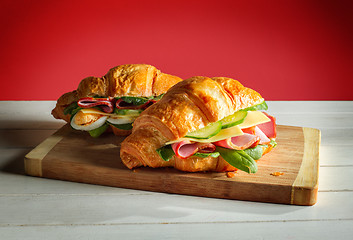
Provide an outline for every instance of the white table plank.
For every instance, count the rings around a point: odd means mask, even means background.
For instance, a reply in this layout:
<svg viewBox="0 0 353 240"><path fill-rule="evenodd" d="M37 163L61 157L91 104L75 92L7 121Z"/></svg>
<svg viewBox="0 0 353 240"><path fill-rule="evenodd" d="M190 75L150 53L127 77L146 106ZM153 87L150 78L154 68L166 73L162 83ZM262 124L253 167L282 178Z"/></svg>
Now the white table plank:
<svg viewBox="0 0 353 240"><path fill-rule="evenodd" d="M65 122L61 120L57 120L51 115L51 111L55 106L55 101L0 101L0 129L56 129L61 127Z"/></svg>
<svg viewBox="0 0 353 240"><path fill-rule="evenodd" d="M270 112L275 113L342 113L353 112L353 101L266 101L268 105Z"/></svg>
<svg viewBox="0 0 353 240"><path fill-rule="evenodd" d="M352 166L353 164L353 144L352 142L352 146L342 145L321 145L320 148L320 166Z"/></svg>
<svg viewBox="0 0 353 240"><path fill-rule="evenodd" d="M348 148L352 148L353 146L353 129L347 129L349 128L345 129L321 129L321 146L335 145L336 146L345 146Z"/></svg>
<svg viewBox="0 0 353 240"><path fill-rule="evenodd" d="M343 166L339 167L320 167L319 172L319 191L353 191L353 181L349 180L347 182L347 177L352 176L353 176L353 166Z"/></svg>
<svg viewBox="0 0 353 240"><path fill-rule="evenodd" d="M276 117L277 124L284 125L306 127L321 129L328 129L326 128L335 129L341 129L346 128L353 129L353 121L350 119L353 119L353 113L299 113L295 114L289 113L277 113L272 115Z"/></svg>
<svg viewBox="0 0 353 240"><path fill-rule="evenodd" d="M108 224L183 223L204 223L273 221L332 220L352 219L353 205L353 192L320 192L318 197L319 201L316 205L311 207L263 203L195 197L189 196L157 193L144 195L97 195L93 196L57 195L0 196L0 210L1 214L0 225L5 225L46 224Z"/></svg>
<svg viewBox="0 0 353 240"><path fill-rule="evenodd" d="M26 225L19 227L0 227L0 230L4 239L23 239L30 240L45 239L49 240L56 239L98 239L102 240L107 239L127 239L131 240L150 239L183 239L187 240L204 239L238 239L249 240L260 239L264 240L303 239L319 240L332 239L351 239L353 220L342 220L340 221L309 221L299 222L295 221L263 222L259 221L257 222L217 223L213 224L207 223L183 224L184 223L154 224L127 224L121 225L117 224L109 225L100 224L94 225L67 225L69 226L57 225L52 226L44 225Z"/></svg>

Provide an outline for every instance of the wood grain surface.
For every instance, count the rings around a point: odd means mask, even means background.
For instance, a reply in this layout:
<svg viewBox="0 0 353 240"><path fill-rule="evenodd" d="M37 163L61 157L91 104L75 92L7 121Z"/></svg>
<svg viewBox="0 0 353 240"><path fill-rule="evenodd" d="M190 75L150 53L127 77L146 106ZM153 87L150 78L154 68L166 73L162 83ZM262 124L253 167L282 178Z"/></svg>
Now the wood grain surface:
<svg viewBox="0 0 353 240"><path fill-rule="evenodd" d="M317 202L320 131L316 129L278 125L277 147L258 161L259 171L255 174L248 174L238 170L232 178L227 177L226 173L186 173L170 168L162 169L140 168L133 170L127 169L122 163L119 156L119 146L123 138L108 133L98 138L91 138L87 133L73 130L67 124L45 140L25 156L25 171L29 175L47 178L109 186L151 191L220 198L299 205L313 205Z"/></svg>

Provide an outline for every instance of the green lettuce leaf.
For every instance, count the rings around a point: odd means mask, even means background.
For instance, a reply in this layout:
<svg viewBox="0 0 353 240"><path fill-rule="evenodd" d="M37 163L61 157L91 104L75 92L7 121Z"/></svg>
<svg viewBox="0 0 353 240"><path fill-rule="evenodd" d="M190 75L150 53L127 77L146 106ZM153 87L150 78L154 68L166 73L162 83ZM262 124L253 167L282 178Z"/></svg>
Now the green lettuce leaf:
<svg viewBox="0 0 353 240"><path fill-rule="evenodd" d="M255 160L257 160L261 158L263 153L263 147L262 149L261 145L257 145L256 147L252 148L244 149L243 151L248 155Z"/></svg>
<svg viewBox="0 0 353 240"><path fill-rule="evenodd" d="M240 170L244 171L248 173L256 173L258 169L255 160L244 151L242 150L234 150L216 146L216 151L219 152L223 159L233 166Z"/></svg>
<svg viewBox="0 0 353 240"><path fill-rule="evenodd" d="M129 103L130 103L136 106L144 104L150 100L152 100L152 99L157 101L161 99L162 98L164 94L162 94L158 96L146 97L136 97L128 96L118 97L115 99L121 99L126 102Z"/></svg>
<svg viewBox="0 0 353 240"><path fill-rule="evenodd" d="M64 109L64 114L66 115L68 114L73 115L75 114L82 109L82 108L78 106L77 102L75 102L71 104Z"/></svg>
<svg viewBox="0 0 353 240"><path fill-rule="evenodd" d="M167 145L165 146L164 146L156 150L160 157L165 161L169 161L175 154L171 146L172 145Z"/></svg>

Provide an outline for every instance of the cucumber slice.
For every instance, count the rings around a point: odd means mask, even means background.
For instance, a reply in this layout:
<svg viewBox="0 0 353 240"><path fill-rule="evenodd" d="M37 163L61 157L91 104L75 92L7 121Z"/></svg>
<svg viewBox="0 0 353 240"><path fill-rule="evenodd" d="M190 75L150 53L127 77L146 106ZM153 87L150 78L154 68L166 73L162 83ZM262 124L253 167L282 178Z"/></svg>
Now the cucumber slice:
<svg viewBox="0 0 353 240"><path fill-rule="evenodd" d="M245 109L242 110L251 111L266 110L268 110L268 106L266 102L264 100L262 103L249 107Z"/></svg>
<svg viewBox="0 0 353 240"><path fill-rule="evenodd" d="M221 120L220 121L222 125L222 128L228 128L239 124L242 123L247 115L247 111L239 110L241 111L238 111L233 114L226 117Z"/></svg>
<svg viewBox="0 0 353 240"><path fill-rule="evenodd" d="M220 121L216 121L218 122L211 123L205 127L195 131L191 132L186 135L186 137L200 139L207 139L219 133L222 128L222 125Z"/></svg>
<svg viewBox="0 0 353 240"><path fill-rule="evenodd" d="M204 158L211 156L211 157L215 158L219 156L220 154L219 152L205 153L196 152L193 156Z"/></svg>
<svg viewBox="0 0 353 240"><path fill-rule="evenodd" d="M136 116L140 115L143 110L137 109L139 110L129 109L119 109L115 108L114 111L115 114L122 115L138 115Z"/></svg>

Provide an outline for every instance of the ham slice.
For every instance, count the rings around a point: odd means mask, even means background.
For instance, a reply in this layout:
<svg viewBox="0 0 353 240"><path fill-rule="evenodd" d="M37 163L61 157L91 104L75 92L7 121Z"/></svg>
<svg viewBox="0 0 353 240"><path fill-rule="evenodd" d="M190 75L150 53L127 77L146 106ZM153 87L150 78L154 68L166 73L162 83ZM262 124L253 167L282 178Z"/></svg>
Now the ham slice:
<svg viewBox="0 0 353 240"><path fill-rule="evenodd" d="M123 99L118 99L116 103L116 108L121 109L145 109L157 101L152 99L148 100L146 103L139 105L133 105L135 104L125 102Z"/></svg>
<svg viewBox="0 0 353 240"><path fill-rule="evenodd" d="M256 146L259 142L260 141L260 137L258 136L246 133L242 134L244 135L229 138L219 141L213 143L217 146L218 146L230 149L241 150L251 147L252 147Z"/></svg>
<svg viewBox="0 0 353 240"><path fill-rule="evenodd" d="M172 144L172 148L177 157L184 159L189 157L193 155L197 152L206 153L210 153L214 152L216 148L214 144L210 143L204 143L192 142L188 140L183 140L183 141Z"/></svg>
<svg viewBox="0 0 353 240"><path fill-rule="evenodd" d="M256 147L259 144L267 144L271 141L266 135L259 127L256 126L254 127L249 128L241 130L244 132L244 135L228 138L214 143L215 145L230 149L240 150L244 150L244 149Z"/></svg>
<svg viewBox="0 0 353 240"><path fill-rule="evenodd" d="M264 123L257 125L258 128L269 138L276 138L276 121L275 117L271 116L265 112L262 112L272 121Z"/></svg>
<svg viewBox="0 0 353 240"><path fill-rule="evenodd" d="M247 133L250 134L255 135L255 126L252 127L241 129L243 133Z"/></svg>
<svg viewBox="0 0 353 240"><path fill-rule="evenodd" d="M78 106L82 107L83 108L90 108L98 106L101 110L107 113L112 113L114 109L114 103L113 105L114 98L97 98L85 97L87 98L82 98L78 100Z"/></svg>
<svg viewBox="0 0 353 240"><path fill-rule="evenodd" d="M271 141L266 135L263 131L261 131L259 127L256 126L255 129L255 135L259 137L260 141L259 139L259 144L267 144Z"/></svg>

